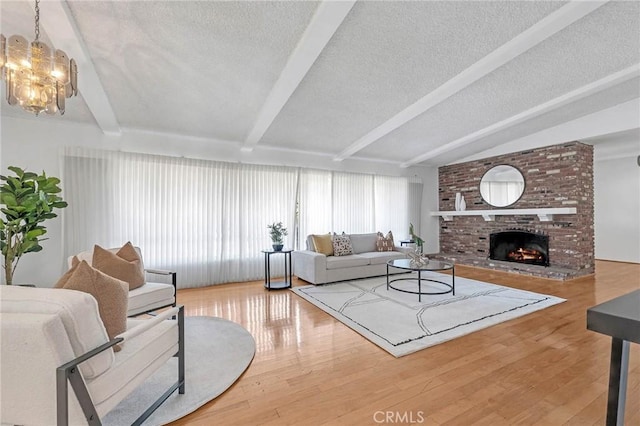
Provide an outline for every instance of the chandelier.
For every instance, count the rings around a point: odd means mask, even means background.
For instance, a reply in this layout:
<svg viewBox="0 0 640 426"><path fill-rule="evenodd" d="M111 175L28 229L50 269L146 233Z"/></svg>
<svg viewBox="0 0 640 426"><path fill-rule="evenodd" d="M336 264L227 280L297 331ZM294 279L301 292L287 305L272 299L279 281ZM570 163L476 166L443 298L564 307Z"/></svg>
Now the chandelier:
<svg viewBox="0 0 640 426"><path fill-rule="evenodd" d="M6 95L9 105L17 105L28 111L37 115L43 111L48 114L65 113L65 98L77 95L77 66L74 60L70 60L64 51L60 50L53 51L47 44L39 41L40 32L39 25L39 0L35 1L35 40L29 45L24 37L17 35L11 35L8 40L0 33L1 50L0 55L0 71L6 83Z"/></svg>

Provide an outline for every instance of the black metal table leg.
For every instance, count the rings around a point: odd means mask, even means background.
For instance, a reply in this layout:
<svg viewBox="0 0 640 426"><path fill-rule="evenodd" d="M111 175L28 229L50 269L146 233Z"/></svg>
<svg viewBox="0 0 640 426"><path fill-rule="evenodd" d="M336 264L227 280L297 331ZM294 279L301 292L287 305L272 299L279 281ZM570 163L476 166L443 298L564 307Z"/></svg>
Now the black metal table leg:
<svg viewBox="0 0 640 426"><path fill-rule="evenodd" d="M612 340L611 351L610 370L608 398L606 426L620 426L624 425L624 420L626 396L628 368L629 354L629 342L613 336Z"/></svg>

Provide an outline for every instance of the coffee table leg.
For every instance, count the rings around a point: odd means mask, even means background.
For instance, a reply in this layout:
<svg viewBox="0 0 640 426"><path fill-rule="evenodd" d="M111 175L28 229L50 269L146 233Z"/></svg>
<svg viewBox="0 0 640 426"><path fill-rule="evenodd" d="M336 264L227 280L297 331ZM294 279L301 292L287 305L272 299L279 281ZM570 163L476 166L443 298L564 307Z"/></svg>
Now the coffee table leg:
<svg viewBox="0 0 640 426"><path fill-rule="evenodd" d="M453 266L452 269L452 295L455 296L455 266Z"/></svg>
<svg viewBox="0 0 640 426"><path fill-rule="evenodd" d="M422 271L418 270L418 290L419 302L421 302L421 272Z"/></svg>
<svg viewBox="0 0 640 426"><path fill-rule="evenodd" d="M387 286L387 290L389 290L389 266L387 263L386 268L386 274Z"/></svg>

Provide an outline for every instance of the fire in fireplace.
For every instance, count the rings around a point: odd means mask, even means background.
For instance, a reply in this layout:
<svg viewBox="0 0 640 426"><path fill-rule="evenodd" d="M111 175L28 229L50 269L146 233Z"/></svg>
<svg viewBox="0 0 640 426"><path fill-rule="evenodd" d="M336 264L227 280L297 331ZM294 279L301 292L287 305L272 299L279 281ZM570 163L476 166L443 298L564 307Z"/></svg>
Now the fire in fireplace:
<svg viewBox="0 0 640 426"><path fill-rule="evenodd" d="M495 260L549 266L549 258L548 254L549 250L548 244L549 238L545 235L522 230L509 230L490 234L490 253L489 258Z"/></svg>

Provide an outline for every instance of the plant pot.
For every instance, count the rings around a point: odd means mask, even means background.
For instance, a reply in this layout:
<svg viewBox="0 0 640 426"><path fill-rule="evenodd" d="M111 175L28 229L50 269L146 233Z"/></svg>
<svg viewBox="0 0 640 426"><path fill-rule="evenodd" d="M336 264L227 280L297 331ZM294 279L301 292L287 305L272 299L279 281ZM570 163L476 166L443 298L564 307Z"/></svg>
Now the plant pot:
<svg viewBox="0 0 640 426"><path fill-rule="evenodd" d="M272 246L274 251L280 251L282 250L284 245L282 244L273 244Z"/></svg>

